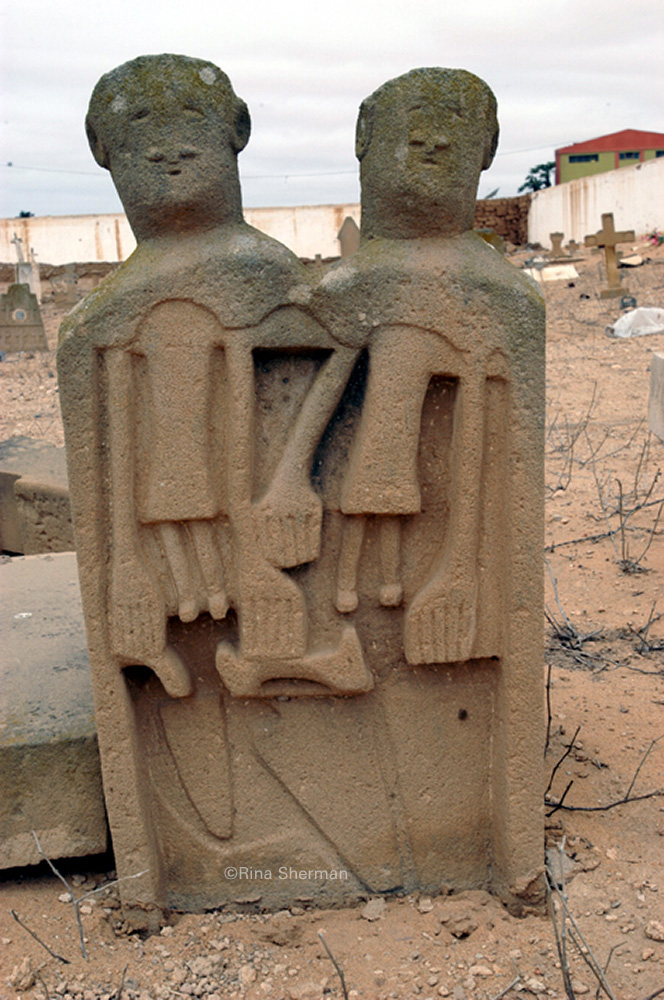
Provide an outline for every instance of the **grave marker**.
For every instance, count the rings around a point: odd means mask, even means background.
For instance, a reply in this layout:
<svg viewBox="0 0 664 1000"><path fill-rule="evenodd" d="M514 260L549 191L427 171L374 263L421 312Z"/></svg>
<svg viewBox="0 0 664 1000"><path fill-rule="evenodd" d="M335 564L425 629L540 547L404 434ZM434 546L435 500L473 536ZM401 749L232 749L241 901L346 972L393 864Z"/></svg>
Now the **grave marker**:
<svg viewBox="0 0 664 1000"><path fill-rule="evenodd" d="M72 306L76 304L78 300L77 291L77 276L73 264L67 264L62 272L59 276L51 278L51 286L54 288L53 299L56 305L61 306Z"/></svg>
<svg viewBox="0 0 664 1000"><path fill-rule="evenodd" d="M617 263L616 246L621 243L630 242L636 238L633 230L616 232L615 228L613 213L602 213L602 229L595 234L587 235L585 239L585 245L599 249L604 249L608 287L600 290L600 298L608 298L619 297L629 292L628 288L621 284Z"/></svg>
<svg viewBox="0 0 664 1000"><path fill-rule="evenodd" d="M249 139L249 112L216 65L180 56L150 56L123 65L98 81L86 125L94 156L113 176L138 243L135 253L63 323L58 364L78 553L109 819L119 877L145 873L119 883L126 919L139 926L157 922L162 911L257 905L278 909L306 896L323 906L376 894L487 886L516 909L542 902L541 533L544 316L540 292L472 231L479 174L491 164L497 143L496 102L486 83L464 71L420 69L388 83L362 104L357 130L366 244L333 266L305 269L289 250L243 223L236 156Z"/></svg>
<svg viewBox="0 0 664 1000"><path fill-rule="evenodd" d="M550 233L550 238L552 245L551 250L547 252L546 256L553 260L565 259L568 255L562 250L562 242L564 238L564 233L560 232Z"/></svg>
<svg viewBox="0 0 664 1000"><path fill-rule="evenodd" d="M0 350L12 353L23 351L47 351L48 347L37 297L30 290L27 284L11 284L5 294L0 296Z"/></svg>
<svg viewBox="0 0 664 1000"><path fill-rule="evenodd" d="M344 221L339 231L337 238L339 240L342 259L355 253L359 249L360 241L360 230L355 221L351 216L347 216Z"/></svg>

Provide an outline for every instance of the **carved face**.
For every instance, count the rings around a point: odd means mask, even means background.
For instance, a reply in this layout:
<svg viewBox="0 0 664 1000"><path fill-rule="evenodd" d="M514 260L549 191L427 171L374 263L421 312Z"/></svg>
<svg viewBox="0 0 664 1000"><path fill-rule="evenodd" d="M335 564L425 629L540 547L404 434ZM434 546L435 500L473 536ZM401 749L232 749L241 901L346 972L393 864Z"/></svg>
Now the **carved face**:
<svg viewBox="0 0 664 1000"><path fill-rule="evenodd" d="M114 182L132 225L147 223L150 228L180 230L199 227L206 219L212 224L223 221L237 186L236 148L233 144L234 125L224 118L224 111L196 87L155 81L153 76L149 88L132 87L117 95L109 105L104 136L109 166Z"/></svg>
<svg viewBox="0 0 664 1000"><path fill-rule="evenodd" d="M441 71L442 75L427 75L424 70L421 76L404 77L380 91L373 112L362 160L363 201L366 187L370 202L380 205L381 213L403 214L416 223L422 234L462 230L472 224L472 216L479 177L482 169L491 159L493 134L490 128L487 88L475 77L455 71ZM361 121L357 136L362 141Z"/></svg>

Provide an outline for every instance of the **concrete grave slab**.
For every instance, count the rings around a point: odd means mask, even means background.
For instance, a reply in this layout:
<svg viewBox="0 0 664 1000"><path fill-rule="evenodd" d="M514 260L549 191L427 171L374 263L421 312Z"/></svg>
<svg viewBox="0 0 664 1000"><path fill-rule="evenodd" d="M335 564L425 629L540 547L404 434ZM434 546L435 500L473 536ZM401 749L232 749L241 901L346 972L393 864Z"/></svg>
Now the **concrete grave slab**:
<svg viewBox="0 0 664 1000"><path fill-rule="evenodd" d="M16 436L0 443L0 546L3 551L15 554L36 554L41 552L74 551L74 542L69 497L65 449L25 436Z"/></svg>
<svg viewBox="0 0 664 1000"><path fill-rule="evenodd" d="M540 268L523 268L525 273L540 283L545 282L568 280L572 280L579 277L578 272L573 264L563 264L559 265L550 265Z"/></svg>
<svg viewBox="0 0 664 1000"><path fill-rule="evenodd" d="M11 284L4 295L0 296L0 349L8 353L23 351L46 351L48 347L37 297L30 290L28 284Z"/></svg>
<svg viewBox="0 0 664 1000"><path fill-rule="evenodd" d="M107 848L107 833L89 668L75 553L6 558L0 565L0 869L37 863L41 860L31 833L34 828L49 859L101 853Z"/></svg>

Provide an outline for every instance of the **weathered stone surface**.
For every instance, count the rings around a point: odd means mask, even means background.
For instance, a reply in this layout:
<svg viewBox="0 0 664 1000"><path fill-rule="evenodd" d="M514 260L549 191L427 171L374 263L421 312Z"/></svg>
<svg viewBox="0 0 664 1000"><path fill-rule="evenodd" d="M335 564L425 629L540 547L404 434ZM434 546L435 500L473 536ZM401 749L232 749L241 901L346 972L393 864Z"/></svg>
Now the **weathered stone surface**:
<svg viewBox="0 0 664 1000"><path fill-rule="evenodd" d="M35 829L45 853L52 859L98 853L106 850L107 834L90 677L75 557L73 553L4 559L0 566L0 869L40 862L40 858L31 831Z"/></svg>
<svg viewBox="0 0 664 1000"><path fill-rule="evenodd" d="M10 353L25 351L47 351L48 346L41 316L38 299L31 291L27 284L13 284L8 287L6 294L0 295L0 350Z"/></svg>
<svg viewBox="0 0 664 1000"><path fill-rule="evenodd" d="M471 230L479 172L490 164L498 138L494 97L483 82L464 71L420 70L385 85L363 104L357 129L363 193L362 242L356 253L335 265L306 270L286 249L243 223L236 157L249 137L249 113L217 66L184 57L141 57L101 79L91 99L87 129L94 155L111 172L139 243L133 256L71 313L62 330L58 365L102 763L117 865L121 874L149 873L121 884L125 906L171 908L193 910L228 904L281 907L305 895L322 905L401 888L434 892L441 886L488 887L516 906L534 894L543 854L540 793L543 312L539 292Z"/></svg>
<svg viewBox="0 0 664 1000"><path fill-rule="evenodd" d="M69 499L65 449L56 447L45 442L23 436L16 436L0 443L0 549L15 554L36 554L42 552L73 551L74 545Z"/></svg>
<svg viewBox="0 0 664 1000"><path fill-rule="evenodd" d="M651 373L648 406L648 427L660 440L664 441L664 355L653 352L650 365Z"/></svg>

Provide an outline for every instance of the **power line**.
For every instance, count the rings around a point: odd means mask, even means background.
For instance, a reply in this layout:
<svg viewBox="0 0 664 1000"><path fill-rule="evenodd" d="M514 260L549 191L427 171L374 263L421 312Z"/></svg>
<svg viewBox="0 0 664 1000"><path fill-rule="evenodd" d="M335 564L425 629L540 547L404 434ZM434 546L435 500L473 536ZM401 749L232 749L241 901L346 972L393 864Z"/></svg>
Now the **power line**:
<svg viewBox="0 0 664 1000"><path fill-rule="evenodd" d="M357 176L357 169L351 170L325 171L314 171L298 173L284 173L253 175L249 174L242 174L242 181L266 179L289 180L310 177ZM49 168L37 166L29 166L8 162L2 166L19 171L29 171L101 178L103 175L99 172L71 170L58 168ZM523 149L497 152L496 157L516 155L552 148L551 144L539 145L541 146Z"/></svg>

